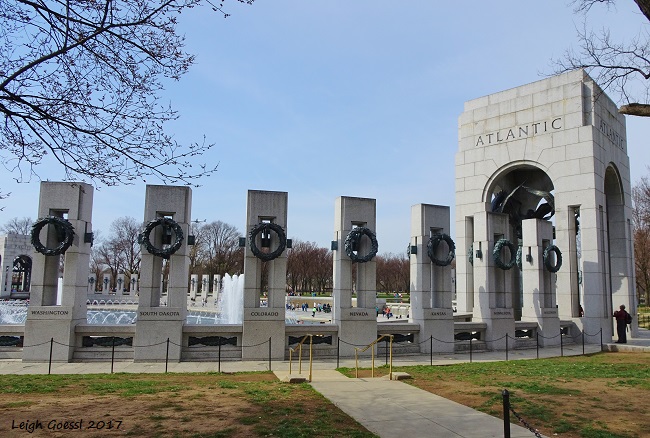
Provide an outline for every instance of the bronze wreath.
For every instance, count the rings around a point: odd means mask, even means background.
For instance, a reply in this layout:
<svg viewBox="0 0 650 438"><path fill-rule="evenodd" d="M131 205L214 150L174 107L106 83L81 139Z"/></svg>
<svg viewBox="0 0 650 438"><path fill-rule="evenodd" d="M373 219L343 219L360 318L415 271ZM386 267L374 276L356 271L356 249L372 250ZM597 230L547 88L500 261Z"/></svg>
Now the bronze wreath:
<svg viewBox="0 0 650 438"><path fill-rule="evenodd" d="M508 270L512 268L516 263L516 259L517 247L507 239L503 238L498 240L495 244L494 249L492 255L495 263L497 267L504 270ZM510 260L506 263L501 260L501 256L500 252L504 245L509 249L510 253Z"/></svg>
<svg viewBox="0 0 650 438"><path fill-rule="evenodd" d="M249 245L251 250L256 257L264 261L270 261L280 256L286 248L287 241L286 234L283 228L278 224L262 222L254 226L249 233ZM271 230L275 232L279 241L278 246L274 251L266 253L261 251L257 246L255 241L258 234L263 231L266 232L267 230Z"/></svg>
<svg viewBox="0 0 650 438"><path fill-rule="evenodd" d="M544 265L549 272L554 273L558 272L562 265L562 254L558 247L554 245L550 245L544 249L543 256ZM551 264L550 252L555 252L556 256L556 261L555 265Z"/></svg>
<svg viewBox="0 0 650 438"><path fill-rule="evenodd" d="M473 243L472 243L469 248L468 253L468 259L469 263L473 266Z"/></svg>
<svg viewBox="0 0 650 438"><path fill-rule="evenodd" d="M371 260L375 257L378 251L378 243L375 235L371 230L366 227L356 227L350 231L345 240L345 253L351 258L353 262L365 263ZM363 235L366 235L371 241L371 248L369 253L362 257L354 253L353 247L358 246Z"/></svg>
<svg viewBox="0 0 650 438"><path fill-rule="evenodd" d="M453 260L455 256L455 244L451 237L444 233L439 233L432 236L429 240L427 245L427 249L428 255L430 259L435 265L444 267L450 265ZM440 260L435 257L435 254L441 241L445 241L449 249L446 259Z"/></svg>
<svg viewBox="0 0 650 438"><path fill-rule="evenodd" d="M32 226L31 239L31 243L38 252L47 256L54 256L64 254L67 249L72 245L75 234L74 232L74 228L70 222L62 217L52 216L47 216L36 221ZM47 224L52 224L55 228L57 235L57 241L60 243L54 248L48 248L43 245L40 240L40 232Z"/></svg>
<svg viewBox="0 0 650 438"><path fill-rule="evenodd" d="M157 219L150 221L142 232L138 236L138 242L143 245L149 254L167 259L179 249L184 239L184 235L182 229L179 224L170 218L161 217ZM175 235L175 240L172 244L165 248L158 248L154 247L149 236L156 226L171 227Z"/></svg>

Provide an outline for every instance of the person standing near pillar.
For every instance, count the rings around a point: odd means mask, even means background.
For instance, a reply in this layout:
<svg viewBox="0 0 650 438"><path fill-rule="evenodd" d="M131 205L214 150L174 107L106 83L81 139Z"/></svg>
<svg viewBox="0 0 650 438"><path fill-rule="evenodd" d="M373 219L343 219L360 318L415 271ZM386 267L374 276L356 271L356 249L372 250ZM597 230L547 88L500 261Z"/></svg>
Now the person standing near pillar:
<svg viewBox="0 0 650 438"><path fill-rule="evenodd" d="M618 339L615 343L627 343L626 334L627 326L629 318L628 313L625 309L625 305L621 304L618 311L613 312L613 316L616 320Z"/></svg>

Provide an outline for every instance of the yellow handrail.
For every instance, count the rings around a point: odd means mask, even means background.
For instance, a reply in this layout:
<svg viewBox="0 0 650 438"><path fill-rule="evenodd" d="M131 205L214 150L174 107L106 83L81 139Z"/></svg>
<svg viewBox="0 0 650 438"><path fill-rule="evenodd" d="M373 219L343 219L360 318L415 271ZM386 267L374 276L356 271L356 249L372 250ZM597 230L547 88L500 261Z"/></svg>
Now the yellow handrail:
<svg viewBox="0 0 650 438"><path fill-rule="evenodd" d="M374 377L374 347L378 342L387 337L391 338L390 339L389 354L390 359L389 372L389 377L392 381L392 344L394 336L395 335L389 334L381 336L367 346L363 348L355 347L355 362L356 368L355 373L355 377L358 378L358 352L365 352L369 348L373 347L371 351L372 364L371 373L371 377L375 378Z"/></svg>
<svg viewBox="0 0 650 438"><path fill-rule="evenodd" d="M290 376L292 372L292 353L298 350L299 352L299 374L302 374L302 346L308 337L310 341L309 344L309 382L313 381L312 380L312 371L313 357L312 353L313 335L311 334L307 334L302 338L297 347L289 349L290 356L289 371Z"/></svg>

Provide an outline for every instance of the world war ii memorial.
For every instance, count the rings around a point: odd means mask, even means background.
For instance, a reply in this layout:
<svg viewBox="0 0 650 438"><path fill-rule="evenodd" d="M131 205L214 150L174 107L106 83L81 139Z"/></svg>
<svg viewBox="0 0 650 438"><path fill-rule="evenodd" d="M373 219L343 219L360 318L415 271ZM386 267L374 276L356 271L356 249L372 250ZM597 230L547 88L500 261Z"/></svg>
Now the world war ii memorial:
<svg viewBox="0 0 650 438"><path fill-rule="evenodd" d="M288 192L248 191L246 234L239 241L245 252L241 298L235 309L241 320L198 324L188 319L188 303L221 287L222 278L189 276L192 194L190 187L147 186L143 217L141 271L131 277L127 305L136 317L129 323L95 323L89 319L89 285L101 280L89 274L89 256L93 238L92 217L93 187L84 183L44 182L30 244L5 245L1 258L4 285L11 276L29 280L29 306L22 306L25 318L0 322L0 358L21 359L26 362L107 360L112 357L142 362L213 360L287 359L290 348L307 335L312 336L315 357L354 356L356 348L390 334L393 354L448 353L470 349L501 350L513 346L551 346L574 341L578 333L590 344L613 339L612 310L623 303L635 314L634 274L629 163L624 117L618 114L616 106L585 72L578 70L466 102L458 123L458 150L456 156L456 201L453 233L450 207L426 203L411 206L409 251L411 304L405 319L378 323L375 256L382 237L376 233L376 199L342 196L332 200L333 293L331 321L313 325L287 320L286 291L287 254L291 246L288 226L291 209ZM268 295L260 300L262 269L267 269ZM1 304L3 316L16 313L16 306ZM59 279L59 264L63 254L63 277ZM163 285L163 270L169 270L167 284ZM4 288L3 298L12 298ZM107 311L122 311L114 306Z"/></svg>

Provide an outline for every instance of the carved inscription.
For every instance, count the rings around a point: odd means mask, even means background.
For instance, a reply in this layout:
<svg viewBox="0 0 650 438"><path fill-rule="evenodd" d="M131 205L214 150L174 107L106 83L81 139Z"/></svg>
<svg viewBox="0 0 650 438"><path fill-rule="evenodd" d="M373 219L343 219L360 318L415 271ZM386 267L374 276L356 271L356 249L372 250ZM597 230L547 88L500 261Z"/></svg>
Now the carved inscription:
<svg viewBox="0 0 650 438"><path fill-rule="evenodd" d="M527 124L499 130L494 132L478 135L475 142L475 147L485 146L525 138L527 138L560 130L564 127L562 117L557 117L549 120Z"/></svg>

